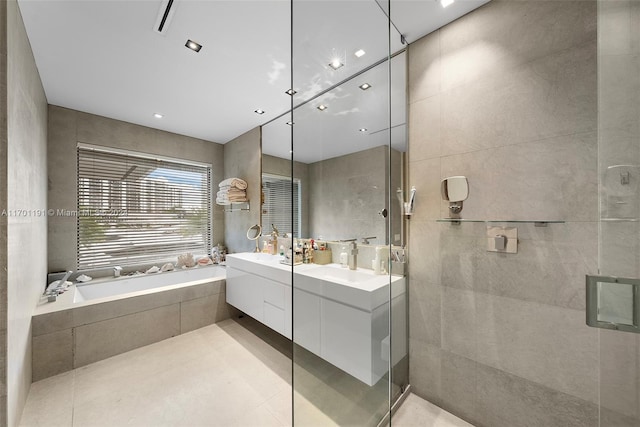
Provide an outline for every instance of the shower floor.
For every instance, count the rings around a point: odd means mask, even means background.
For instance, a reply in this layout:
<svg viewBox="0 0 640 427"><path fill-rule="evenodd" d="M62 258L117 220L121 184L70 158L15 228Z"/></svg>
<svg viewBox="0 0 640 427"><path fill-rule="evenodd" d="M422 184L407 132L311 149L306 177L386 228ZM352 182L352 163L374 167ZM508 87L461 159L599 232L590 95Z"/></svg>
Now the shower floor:
<svg viewBox="0 0 640 427"><path fill-rule="evenodd" d="M20 426L249 426L291 426L291 374L290 343L271 331L245 318L238 320L227 320L198 330L147 346L32 384ZM471 425L411 394L394 416L392 425L401 426L463 427ZM295 393L296 414L304 414L304 424L322 426L337 425L336 420L329 417L302 395ZM357 413L358 408L351 408L348 413Z"/></svg>

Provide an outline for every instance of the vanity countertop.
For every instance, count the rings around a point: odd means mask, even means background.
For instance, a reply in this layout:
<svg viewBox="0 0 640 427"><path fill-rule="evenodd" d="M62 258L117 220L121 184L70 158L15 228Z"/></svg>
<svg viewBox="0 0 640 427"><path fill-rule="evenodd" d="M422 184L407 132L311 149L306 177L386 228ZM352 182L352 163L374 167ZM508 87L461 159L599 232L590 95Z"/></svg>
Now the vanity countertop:
<svg viewBox="0 0 640 427"><path fill-rule="evenodd" d="M273 255L265 253L256 253L247 252L230 254L226 255L227 266L233 268L257 275L291 286L291 265L280 263L285 257L278 255ZM303 264L294 266L296 271L312 268L316 264Z"/></svg>
<svg viewBox="0 0 640 427"><path fill-rule="evenodd" d="M363 310L372 311L389 300L389 285L391 281L391 299L407 291L404 277L392 275L390 281L388 275L376 275L372 270L361 268L354 270L344 268L339 264L303 264L294 266L295 282L295 288ZM281 264L283 256L260 253L239 253L226 255L228 266L267 278L291 286L291 265Z"/></svg>

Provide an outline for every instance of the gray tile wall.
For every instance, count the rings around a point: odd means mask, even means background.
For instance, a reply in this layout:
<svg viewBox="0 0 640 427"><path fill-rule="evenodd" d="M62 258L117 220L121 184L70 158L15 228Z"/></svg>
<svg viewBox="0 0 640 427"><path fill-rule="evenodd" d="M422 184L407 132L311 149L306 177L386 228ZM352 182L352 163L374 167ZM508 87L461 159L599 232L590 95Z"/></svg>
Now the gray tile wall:
<svg viewBox="0 0 640 427"><path fill-rule="evenodd" d="M409 45L409 96L410 100L409 183L417 188L415 213L409 223L410 285L410 379L414 392L478 426L598 426L598 376L600 359L597 330L585 326L584 275L597 273L598 233L596 3L591 1L533 1L511 2L496 0ZM485 223L446 224L435 221L448 215L447 203L441 200L439 185L442 177L465 174L470 184L469 199L464 203L463 218L489 220L564 220L565 224L552 224L543 228L518 223L518 254L487 253Z"/></svg>
<svg viewBox="0 0 640 427"><path fill-rule="evenodd" d="M75 211L77 207L77 144L82 143L98 145L212 164L212 184L215 188L223 178L224 170L223 145L208 141L188 137L57 106L50 105L48 129L49 133L48 152L48 208L56 210L61 209ZM76 253L77 241L76 218L67 216L51 216L48 223L48 271L72 270L76 268ZM224 220L223 209L214 203L213 224L213 243L222 242L224 238Z"/></svg>
<svg viewBox="0 0 640 427"><path fill-rule="evenodd" d="M384 244L386 235L385 220L377 213L386 207L387 183L385 179L388 161L388 148L383 146L309 164L309 179L311 183L309 201L309 237L321 240L334 240L377 236L370 243Z"/></svg>
<svg viewBox="0 0 640 427"><path fill-rule="evenodd" d="M599 39L598 44L599 157L601 206L600 211L602 218L630 217L640 218L640 193L637 188L640 171L640 69L640 3L636 1L601 1L598 10ZM599 366L601 375L600 389L601 415L602 426L628 427L640 425L640 340L637 335L606 330L600 330L599 344L600 354ZM602 274L626 277L640 277L640 229L637 222L624 222L605 222L601 223L599 263ZM636 169L631 169L631 183L626 186L620 185L619 175L607 176L607 168L616 165L635 165Z"/></svg>
<svg viewBox="0 0 640 427"><path fill-rule="evenodd" d="M6 183L6 206L9 210L6 232L6 244L1 245L7 256L2 265L6 268L6 294L3 289L3 305L9 301L2 323L6 321L11 325L6 334L7 351L6 356L6 378L7 412L6 425L13 426L18 424L32 379L31 352L31 315L39 299L45 281L47 264L47 249L45 241L47 226L46 206L47 116L47 102L17 1L2 2L6 7L7 73L6 77L7 91L6 105L7 117L7 128L6 173L0 181Z"/></svg>
<svg viewBox="0 0 640 427"><path fill-rule="evenodd" d="M216 185L223 179L234 177L240 178L248 182L247 195L250 205L250 211L241 211L225 212L225 228L224 232L225 242L229 252L251 252L255 246L254 242L246 238L246 232L252 225L261 223L261 151L261 127L256 127L224 145L224 177L217 181Z"/></svg>
<svg viewBox="0 0 640 427"><path fill-rule="evenodd" d="M206 326L229 318L235 310L226 303L225 290L225 281L207 283L75 308L40 315L33 317L33 380L37 381L76 368L143 346Z"/></svg>

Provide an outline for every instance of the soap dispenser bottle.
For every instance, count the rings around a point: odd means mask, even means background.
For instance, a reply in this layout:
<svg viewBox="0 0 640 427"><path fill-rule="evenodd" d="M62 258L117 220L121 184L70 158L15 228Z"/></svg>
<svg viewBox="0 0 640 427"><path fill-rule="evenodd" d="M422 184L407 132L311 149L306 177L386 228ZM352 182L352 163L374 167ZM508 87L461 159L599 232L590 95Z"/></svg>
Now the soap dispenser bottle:
<svg viewBox="0 0 640 427"><path fill-rule="evenodd" d="M389 261L389 246L377 246L375 252L375 258L373 262L373 266L374 274L380 275L381 274L387 274L388 265Z"/></svg>
<svg viewBox="0 0 640 427"><path fill-rule="evenodd" d="M379 275L382 274L381 271L381 260L379 254L379 253L376 249L376 254L374 260L372 260L372 268L374 272L375 275Z"/></svg>
<svg viewBox="0 0 640 427"><path fill-rule="evenodd" d="M348 265L348 255L347 251L346 246L342 246L341 252L339 257L340 261L341 267L346 268Z"/></svg>

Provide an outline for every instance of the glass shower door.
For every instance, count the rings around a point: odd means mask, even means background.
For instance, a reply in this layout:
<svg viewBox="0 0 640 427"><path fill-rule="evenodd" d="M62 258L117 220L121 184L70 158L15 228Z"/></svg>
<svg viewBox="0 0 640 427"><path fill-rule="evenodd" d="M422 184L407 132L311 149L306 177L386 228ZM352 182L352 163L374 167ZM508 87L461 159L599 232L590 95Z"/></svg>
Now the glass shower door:
<svg viewBox="0 0 640 427"><path fill-rule="evenodd" d="M619 1L601 0L598 4L598 146L600 209L599 246L599 275L635 279L640 277L640 1ZM632 427L640 425L640 334L618 330L599 329L600 393L600 426ZM633 318L638 309L634 303L637 290L631 285L604 282L598 285L598 318L603 322L631 325L638 320Z"/></svg>
<svg viewBox="0 0 640 427"><path fill-rule="evenodd" d="M390 299L389 246L389 167L392 155L390 147L389 20L376 0L331 2L294 0L292 15L293 114L289 124L293 130L293 164L306 170L307 198L303 199L301 232L295 236L294 250L299 252L293 270L293 421L296 426L319 425L341 425L376 426L388 414L390 405Z"/></svg>

